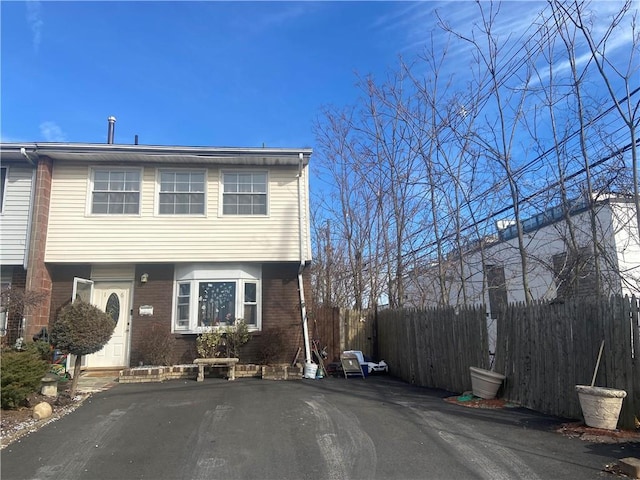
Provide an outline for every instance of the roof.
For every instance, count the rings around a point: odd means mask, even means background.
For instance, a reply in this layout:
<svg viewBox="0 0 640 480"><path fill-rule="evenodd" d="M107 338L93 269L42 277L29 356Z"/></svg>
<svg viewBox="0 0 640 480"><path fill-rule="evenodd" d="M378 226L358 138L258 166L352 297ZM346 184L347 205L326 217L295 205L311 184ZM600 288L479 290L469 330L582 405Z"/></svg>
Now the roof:
<svg viewBox="0 0 640 480"><path fill-rule="evenodd" d="M138 164L142 163L201 164L269 166L275 165L298 166L301 155L303 165L307 165L313 150L309 148L294 149L284 148L203 147L199 146L161 146L118 144L61 143L0 143L0 160L6 161L35 163L41 156L56 160L101 163L106 162L110 163L121 162Z"/></svg>

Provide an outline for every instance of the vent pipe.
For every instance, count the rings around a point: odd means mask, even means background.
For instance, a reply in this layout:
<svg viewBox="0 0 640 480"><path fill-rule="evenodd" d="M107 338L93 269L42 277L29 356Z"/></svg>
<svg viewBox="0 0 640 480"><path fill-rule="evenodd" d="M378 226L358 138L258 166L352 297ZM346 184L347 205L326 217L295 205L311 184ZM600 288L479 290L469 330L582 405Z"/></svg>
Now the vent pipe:
<svg viewBox="0 0 640 480"><path fill-rule="evenodd" d="M107 118L109 123L108 128L108 132L107 143L109 144L113 144L114 142L114 130L116 119L113 115Z"/></svg>

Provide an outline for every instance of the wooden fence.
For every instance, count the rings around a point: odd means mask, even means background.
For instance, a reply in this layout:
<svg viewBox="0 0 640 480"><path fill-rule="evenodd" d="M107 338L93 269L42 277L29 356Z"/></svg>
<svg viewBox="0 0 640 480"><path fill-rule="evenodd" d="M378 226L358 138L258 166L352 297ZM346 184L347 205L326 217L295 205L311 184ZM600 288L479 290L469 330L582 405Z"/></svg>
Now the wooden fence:
<svg viewBox="0 0 640 480"><path fill-rule="evenodd" d="M567 418L579 419L582 415L575 389L576 384L590 385L602 340L604 347L595 385L623 389L627 392L618 424L623 428L634 428L634 416L640 418L640 331L638 298L618 297L607 299L583 298L554 304L542 303L526 306L519 304L510 305L498 320L495 359L495 370L507 376L499 395L503 398L540 412ZM341 350L360 349L377 360L384 359L390 366L391 374L413 384L442 389L457 393L471 390L470 366L490 368L485 308L449 309L385 310L369 314L342 310L334 313L332 328L338 329L339 339L334 341L333 357L339 356Z"/></svg>
<svg viewBox="0 0 640 480"><path fill-rule="evenodd" d="M375 316L366 311L359 311L334 308L315 308L312 313L311 337L317 341L321 348L327 348L328 361L339 361L341 352L347 350L360 350L366 355L376 357L376 340Z"/></svg>
<svg viewBox="0 0 640 480"><path fill-rule="evenodd" d="M626 428L634 428L634 415L640 417L640 349L638 313L638 302L636 298L616 296L608 299L589 297L553 304L538 303L528 306L521 304L509 305L497 325L496 370L506 375L503 394L505 398L537 411L569 418L581 418L581 410L575 388L577 384L590 385L592 380L601 344L604 339L603 354L594 385L626 390L627 394L620 416L620 425Z"/></svg>
<svg viewBox="0 0 640 480"><path fill-rule="evenodd" d="M392 374L412 384L444 389L454 392L462 392L470 389L469 365L488 369L488 341L485 311L479 308L469 308L458 310L446 309L406 310L385 310L378 312L378 355L388 363Z"/></svg>

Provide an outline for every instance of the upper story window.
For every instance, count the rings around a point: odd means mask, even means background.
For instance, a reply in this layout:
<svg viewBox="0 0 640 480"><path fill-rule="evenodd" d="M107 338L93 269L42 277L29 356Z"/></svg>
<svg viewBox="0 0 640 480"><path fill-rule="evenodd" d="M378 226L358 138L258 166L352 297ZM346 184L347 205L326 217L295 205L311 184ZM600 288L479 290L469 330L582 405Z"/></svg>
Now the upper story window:
<svg viewBox="0 0 640 480"><path fill-rule="evenodd" d="M5 189L6 184L7 174L7 168L5 167L1 167L0 170L1 175L0 184L0 211L1 213L4 209L4 200L6 188Z"/></svg>
<svg viewBox="0 0 640 480"><path fill-rule="evenodd" d="M159 196L159 214L204 214L205 210L205 171L166 171L164 170L159 172L159 181L160 185Z"/></svg>
<svg viewBox="0 0 640 480"><path fill-rule="evenodd" d="M267 215L267 172L225 172L223 175L223 215Z"/></svg>
<svg viewBox="0 0 640 480"><path fill-rule="evenodd" d="M119 168L115 169L97 169L93 170L92 194L92 201L91 214L113 214L117 215L136 214L140 213L140 170L136 170Z"/></svg>

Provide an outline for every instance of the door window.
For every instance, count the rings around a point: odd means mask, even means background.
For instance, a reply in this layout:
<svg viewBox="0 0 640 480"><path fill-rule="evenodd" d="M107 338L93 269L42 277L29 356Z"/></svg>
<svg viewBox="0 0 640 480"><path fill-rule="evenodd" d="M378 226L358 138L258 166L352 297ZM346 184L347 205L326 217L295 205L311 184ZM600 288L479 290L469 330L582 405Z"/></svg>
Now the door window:
<svg viewBox="0 0 640 480"><path fill-rule="evenodd" d="M114 321L117 325L119 319L120 311L120 301L118 296L115 292L110 294L106 303L105 311Z"/></svg>

